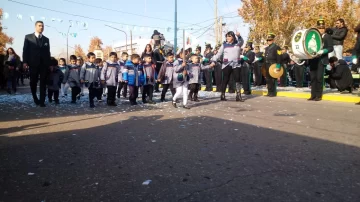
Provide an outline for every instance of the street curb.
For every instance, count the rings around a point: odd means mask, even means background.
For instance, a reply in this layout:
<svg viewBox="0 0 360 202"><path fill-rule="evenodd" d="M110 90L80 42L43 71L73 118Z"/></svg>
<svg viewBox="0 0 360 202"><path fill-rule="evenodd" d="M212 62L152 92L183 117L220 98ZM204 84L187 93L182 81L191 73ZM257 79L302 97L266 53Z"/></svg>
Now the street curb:
<svg viewBox="0 0 360 202"><path fill-rule="evenodd" d="M325 93L324 92L322 99L322 100L331 101L341 102L352 103L356 103L360 102L360 97L358 96L337 95L333 95ZM278 97L298 98L302 99L306 99L310 98L311 93L301 92L286 92L278 91L277 94ZM252 90L252 94L255 95L263 96L267 94L267 91L256 90ZM204 91L206 87L202 87L201 90ZM216 91L216 88L213 88L213 91ZM228 92L228 89L225 91Z"/></svg>

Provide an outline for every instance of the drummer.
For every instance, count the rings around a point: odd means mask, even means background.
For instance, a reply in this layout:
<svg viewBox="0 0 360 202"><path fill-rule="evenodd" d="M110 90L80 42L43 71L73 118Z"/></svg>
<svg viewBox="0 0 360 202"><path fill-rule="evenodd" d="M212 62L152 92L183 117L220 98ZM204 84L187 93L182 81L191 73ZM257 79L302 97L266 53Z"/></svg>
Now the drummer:
<svg viewBox="0 0 360 202"><path fill-rule="evenodd" d="M317 28L322 36L323 41L323 45L322 49L317 52L317 57L314 58L309 60L311 85L311 97L307 100L312 101L320 101L322 100L323 88L324 70L327 65L329 65L329 62L328 53L333 51L333 41L331 35L327 34L325 31L325 22L322 18L317 21Z"/></svg>
<svg viewBox="0 0 360 202"><path fill-rule="evenodd" d="M277 95L276 85L277 87L277 79L271 77L269 73L269 69L271 65L276 64L276 69L279 71L281 67L281 58L282 52L280 47L274 43L275 35L276 34L270 33L267 36L267 41L268 47L265 48L265 55L266 75L266 83L267 81L268 94L265 96L274 97Z"/></svg>

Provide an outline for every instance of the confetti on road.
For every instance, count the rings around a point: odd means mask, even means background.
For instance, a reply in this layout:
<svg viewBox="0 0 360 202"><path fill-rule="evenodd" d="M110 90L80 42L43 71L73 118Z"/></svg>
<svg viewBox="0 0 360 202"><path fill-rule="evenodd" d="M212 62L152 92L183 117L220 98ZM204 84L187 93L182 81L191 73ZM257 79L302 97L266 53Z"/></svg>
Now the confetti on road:
<svg viewBox="0 0 360 202"><path fill-rule="evenodd" d="M147 180L143 182L142 185L146 185L146 186L150 184L152 181L153 180Z"/></svg>

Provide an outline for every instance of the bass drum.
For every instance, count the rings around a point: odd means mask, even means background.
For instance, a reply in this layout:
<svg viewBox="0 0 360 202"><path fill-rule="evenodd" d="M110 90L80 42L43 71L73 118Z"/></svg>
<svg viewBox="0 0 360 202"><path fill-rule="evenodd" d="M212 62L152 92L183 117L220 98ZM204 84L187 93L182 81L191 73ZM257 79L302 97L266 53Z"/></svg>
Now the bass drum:
<svg viewBox="0 0 360 202"><path fill-rule="evenodd" d="M293 54L298 58L301 59L311 59L315 57L317 52L322 49L323 44L322 37L320 33L317 29L313 28L309 29L305 29L297 31L293 36L291 41Z"/></svg>

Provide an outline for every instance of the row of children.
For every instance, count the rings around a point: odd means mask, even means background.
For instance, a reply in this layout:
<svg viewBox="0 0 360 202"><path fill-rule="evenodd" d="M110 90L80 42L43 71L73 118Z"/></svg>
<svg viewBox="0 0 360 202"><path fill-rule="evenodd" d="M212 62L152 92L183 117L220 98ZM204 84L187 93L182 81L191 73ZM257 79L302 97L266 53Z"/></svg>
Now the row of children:
<svg viewBox="0 0 360 202"><path fill-rule="evenodd" d="M80 67L75 55L70 55L70 64L66 65L64 59L61 59L58 66L56 59L52 58L48 83L48 92L49 102L52 102L54 96L55 103L59 103L59 90L65 95L67 86L71 87L71 103L76 103L76 99L80 99L81 89L83 85L89 89L89 100L91 108L95 107L94 102L94 97L101 101L101 97L104 92L103 88L106 86L107 90L107 104L110 106L116 106L115 100L116 95L120 99L120 93L123 88L123 95L125 98L129 87L129 100L131 105L136 105L138 96L139 87L142 87L142 99L143 103L155 104L153 97L154 86L156 82L161 83L163 87L160 100L164 103L166 92L170 89L173 96L173 106L177 108L176 101L182 93L183 95L183 108L190 109L187 105L188 96L189 94L191 100L198 102L198 92L200 88L200 71L204 69L212 68L212 65L202 65L198 56L194 54L191 57L191 62L187 63L184 59L183 51L179 53L178 59L174 61L174 56L172 52L167 53L166 58L159 72L159 75L156 75L151 55L145 55L142 62L139 55L133 53L129 61L127 52L123 52L119 61L116 52L110 52L108 61L103 63L101 59L95 57L94 53L91 52L87 54L87 61ZM190 88L190 92L188 95L188 85Z"/></svg>

